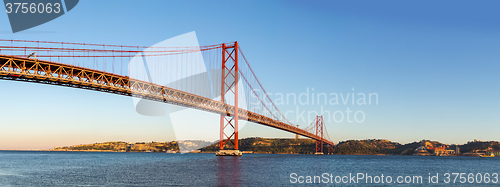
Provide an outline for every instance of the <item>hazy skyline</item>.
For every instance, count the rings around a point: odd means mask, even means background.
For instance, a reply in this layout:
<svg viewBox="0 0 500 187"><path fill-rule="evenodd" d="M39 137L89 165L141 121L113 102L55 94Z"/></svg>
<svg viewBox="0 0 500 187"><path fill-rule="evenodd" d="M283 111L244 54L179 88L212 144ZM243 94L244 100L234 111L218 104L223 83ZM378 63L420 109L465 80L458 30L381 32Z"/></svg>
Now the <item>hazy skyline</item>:
<svg viewBox="0 0 500 187"><path fill-rule="evenodd" d="M334 142L352 139L386 139L403 143L427 139L460 144L476 139L498 141L500 114L500 87L498 83L500 66L500 27L496 1L471 2L459 1L380 2L364 1L347 2L255 1L242 2L224 1L148 1L144 2L104 1L81 1L75 8L63 16L40 26L13 34L10 29L7 13L0 13L0 38L5 39L17 39L150 46L162 41L195 30L200 45L206 45L238 41L257 76L275 101L282 95L318 94L325 93L330 101L336 92L340 103L300 104L285 102L277 105L282 112L304 112L327 110L331 114L337 111L363 111L365 118L361 123L344 121L339 123L331 120L326 126ZM48 85L0 80L2 103L0 110L0 149L46 149L60 146L109 141L170 141L175 139L170 117L147 117L136 113L130 98L106 93ZM293 134L251 123L240 131L240 137L293 137ZM358 93L377 93L377 104L358 105ZM344 98L348 94L356 94L356 103L342 102L340 94ZM301 127L309 124L298 120Z"/></svg>

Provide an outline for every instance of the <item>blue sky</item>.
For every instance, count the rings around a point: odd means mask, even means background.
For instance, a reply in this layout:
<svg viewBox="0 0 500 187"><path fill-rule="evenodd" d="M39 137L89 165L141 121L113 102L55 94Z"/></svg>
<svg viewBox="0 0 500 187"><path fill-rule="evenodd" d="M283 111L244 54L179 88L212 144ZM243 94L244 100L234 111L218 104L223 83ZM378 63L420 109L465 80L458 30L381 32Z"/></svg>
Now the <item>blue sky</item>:
<svg viewBox="0 0 500 187"><path fill-rule="evenodd" d="M378 105L328 105L322 106L331 111L362 110L367 118L361 123L330 123L326 125L334 142L350 139L382 138L404 143L426 139L437 140L446 143L465 143L472 139L498 140L500 116L500 87L498 83L500 66L500 14L497 9L500 3L493 1L472 2L468 1L387 1L381 2L365 1L332 2L326 1L98 1L82 1L70 12L50 22L28 30L13 34L10 29L7 14L0 14L0 38L5 39L20 39L149 46L172 37L195 30L201 46L225 42L238 41L259 78L269 93L302 93L313 88L315 93L376 93L380 96ZM130 98L110 94L45 85L5 81L0 80L0 97L4 98L0 112L1 116L0 149L44 149L56 146L107 141L167 141L175 139L168 117L145 117L136 113ZM287 133L254 124L250 124L240 131L240 136L283 137L294 137ZM296 104L279 105L281 111L295 110ZM322 105L300 106L305 111L318 110Z"/></svg>

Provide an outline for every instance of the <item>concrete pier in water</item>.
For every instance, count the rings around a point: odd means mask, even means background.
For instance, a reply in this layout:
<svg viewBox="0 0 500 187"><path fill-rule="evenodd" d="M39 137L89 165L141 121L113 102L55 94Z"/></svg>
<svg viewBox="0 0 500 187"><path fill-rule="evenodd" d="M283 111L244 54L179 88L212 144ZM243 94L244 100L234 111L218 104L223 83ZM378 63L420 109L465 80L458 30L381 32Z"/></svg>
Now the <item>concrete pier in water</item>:
<svg viewBox="0 0 500 187"><path fill-rule="evenodd" d="M241 152L238 150L219 150L216 154L216 156L242 156L242 152Z"/></svg>

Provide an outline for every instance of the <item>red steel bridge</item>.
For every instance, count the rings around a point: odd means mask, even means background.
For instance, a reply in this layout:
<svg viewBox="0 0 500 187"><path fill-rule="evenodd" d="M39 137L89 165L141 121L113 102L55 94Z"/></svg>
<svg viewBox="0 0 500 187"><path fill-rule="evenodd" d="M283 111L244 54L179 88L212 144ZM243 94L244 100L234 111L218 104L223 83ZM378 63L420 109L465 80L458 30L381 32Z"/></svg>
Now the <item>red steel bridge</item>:
<svg viewBox="0 0 500 187"><path fill-rule="evenodd" d="M238 150L238 120L244 120L286 131L316 140L316 153L323 153L323 143L330 149L334 144L330 139L323 125L323 116L318 116L308 127L301 129L293 125L279 110L268 95L252 69L237 42L219 44L215 45L187 47L154 47L94 44L59 42L16 40L0 40L0 78L6 80L21 81L54 85L98 91L156 101L210 112L220 115L220 150L225 150L231 143L234 150ZM212 81L217 82L220 90L220 99L213 99L209 97L197 95L197 85L188 83L177 83L170 86L165 86L164 82L171 82L178 77L195 73L204 68L218 69L219 74ZM132 67L129 63L133 57L148 58L147 73L141 73L130 76ZM250 109L241 108L241 92L248 98L243 102L253 103ZM151 77L150 71L162 76ZM206 67L199 67L199 61L203 61ZM195 53L202 54L196 57Z"/></svg>

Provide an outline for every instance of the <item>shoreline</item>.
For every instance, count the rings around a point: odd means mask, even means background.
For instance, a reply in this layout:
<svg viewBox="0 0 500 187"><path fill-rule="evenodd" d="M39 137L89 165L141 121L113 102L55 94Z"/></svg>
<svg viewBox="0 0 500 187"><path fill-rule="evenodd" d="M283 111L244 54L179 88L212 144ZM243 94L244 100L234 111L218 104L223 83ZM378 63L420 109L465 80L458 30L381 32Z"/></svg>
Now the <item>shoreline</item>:
<svg viewBox="0 0 500 187"><path fill-rule="evenodd" d="M327 148L331 154L340 155L373 155L382 156L399 155L422 156L478 156L486 154L493 154L500 158L500 142L492 141L479 141L475 140L463 145L450 145L441 143L437 141L423 140L407 144L401 144L384 139L367 139L365 140L348 140L343 142L339 142L333 149ZM152 153L180 153L178 142L138 142L134 143L119 141L109 141L109 142L86 144L45 149L6 149L1 151L39 151L62 152L119 152ZM316 142L310 139L289 139L263 138L255 137L249 138L241 139L242 144L239 150L244 154L271 154L304 155L315 154L314 146ZM185 141L183 149L188 150L181 153L206 153L215 154L219 151L219 147L217 143L211 143L194 140ZM231 149L230 145L224 149ZM329 155L325 151L324 155Z"/></svg>
<svg viewBox="0 0 500 187"><path fill-rule="evenodd" d="M215 154L215 152L198 152L176 153L154 152L150 152L128 151L130 152L123 151L101 150L0 150L1 151L8 151L37 152L79 152L96 153L100 152L107 153L153 153L174 154ZM429 157L479 157L476 155L450 155L444 156L430 155L426 156L418 155L406 155L386 154L324 154L327 155L336 155L341 156L339 155L352 156L408 156ZM252 153L243 153L246 154L259 154L280 155L313 155L315 154L310 154L288 153L268 153L258 152L254 152Z"/></svg>

